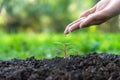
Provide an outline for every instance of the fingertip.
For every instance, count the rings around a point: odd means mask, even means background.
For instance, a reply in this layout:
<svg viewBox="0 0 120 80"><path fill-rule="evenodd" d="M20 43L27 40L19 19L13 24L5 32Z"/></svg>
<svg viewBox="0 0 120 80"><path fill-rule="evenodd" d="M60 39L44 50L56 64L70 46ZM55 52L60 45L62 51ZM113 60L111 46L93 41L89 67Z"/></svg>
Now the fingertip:
<svg viewBox="0 0 120 80"><path fill-rule="evenodd" d="M81 20L85 18L85 17L78 19L75 21L67 25L66 30L65 28L64 34L68 34L79 28L79 24Z"/></svg>
<svg viewBox="0 0 120 80"><path fill-rule="evenodd" d="M67 34L66 30L65 32L64 30L64 34Z"/></svg>
<svg viewBox="0 0 120 80"><path fill-rule="evenodd" d="M65 35L70 33L70 30L71 24L68 24L64 32Z"/></svg>
<svg viewBox="0 0 120 80"><path fill-rule="evenodd" d="M65 35L69 33L65 32L64 32Z"/></svg>
<svg viewBox="0 0 120 80"><path fill-rule="evenodd" d="M70 33L77 29L75 25L74 27L71 27L68 29L69 33Z"/></svg>
<svg viewBox="0 0 120 80"><path fill-rule="evenodd" d="M65 30L64 33L66 35L70 33L71 33L71 28L69 28Z"/></svg>
<svg viewBox="0 0 120 80"><path fill-rule="evenodd" d="M64 33L65 35L68 34L68 29L65 29Z"/></svg>

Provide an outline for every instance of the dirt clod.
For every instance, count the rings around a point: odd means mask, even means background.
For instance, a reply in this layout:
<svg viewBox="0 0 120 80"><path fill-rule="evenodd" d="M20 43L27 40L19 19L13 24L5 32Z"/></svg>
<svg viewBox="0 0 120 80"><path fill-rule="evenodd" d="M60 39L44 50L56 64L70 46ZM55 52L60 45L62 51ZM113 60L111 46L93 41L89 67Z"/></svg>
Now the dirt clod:
<svg viewBox="0 0 120 80"><path fill-rule="evenodd" d="M47 59L43 60L37 60L33 57L29 58L25 60L14 59L9 61L0 61L0 80L120 80L120 56L116 55L104 54L90 54L85 56L81 56L75 55L77 56L70 56L69 58L65 58L67 59L57 57L50 60Z"/></svg>

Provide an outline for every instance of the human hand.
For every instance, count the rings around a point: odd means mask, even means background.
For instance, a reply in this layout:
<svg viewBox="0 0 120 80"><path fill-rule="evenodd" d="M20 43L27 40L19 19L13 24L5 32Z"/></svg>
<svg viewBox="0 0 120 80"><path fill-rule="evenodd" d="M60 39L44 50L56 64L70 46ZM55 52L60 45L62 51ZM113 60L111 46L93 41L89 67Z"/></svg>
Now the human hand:
<svg viewBox="0 0 120 80"><path fill-rule="evenodd" d="M67 26L64 32L64 34L67 34L75 30L86 27L93 25L97 25L102 23L106 21L112 17L118 15L120 12L120 0L102 0L98 2L94 7L87 11L81 14L81 16L79 17L80 18L71 23Z"/></svg>

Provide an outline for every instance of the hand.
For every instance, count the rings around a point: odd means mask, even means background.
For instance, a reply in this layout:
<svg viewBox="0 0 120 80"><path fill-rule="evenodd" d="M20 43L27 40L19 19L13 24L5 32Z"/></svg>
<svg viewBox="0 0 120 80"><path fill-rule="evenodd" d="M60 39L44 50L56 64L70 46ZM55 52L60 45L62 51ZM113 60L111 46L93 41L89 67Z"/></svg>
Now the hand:
<svg viewBox="0 0 120 80"><path fill-rule="evenodd" d="M118 15L120 12L120 0L102 0L98 2L94 7L87 11L81 14L80 18L69 24L66 28L64 32L64 34L67 34L75 30L86 27L93 25L97 25L102 23L106 21L112 17Z"/></svg>

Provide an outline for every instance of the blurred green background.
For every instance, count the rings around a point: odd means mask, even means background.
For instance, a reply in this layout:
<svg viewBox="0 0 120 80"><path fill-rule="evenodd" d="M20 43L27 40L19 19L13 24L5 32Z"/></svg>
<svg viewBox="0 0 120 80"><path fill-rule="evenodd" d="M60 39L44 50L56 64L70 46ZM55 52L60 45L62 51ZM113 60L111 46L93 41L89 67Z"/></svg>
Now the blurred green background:
<svg viewBox="0 0 120 80"><path fill-rule="evenodd" d="M107 53L120 54L120 43L119 45L120 39L120 26L119 21L120 23L119 16L115 17L103 24L98 26L94 25L88 28L83 29L73 32L66 37L65 38L63 33L66 26L71 22L77 19L80 15L84 11L89 9L96 4L98 0L0 0L0 60L6 60L14 58L19 58L24 59L28 57L34 56L39 59L48 58L52 58L56 56L64 57L63 56L63 46L54 43L57 42L65 43L69 43L72 45L67 46L67 56L72 55L78 55L76 54L82 55L87 54L92 52Z"/></svg>

